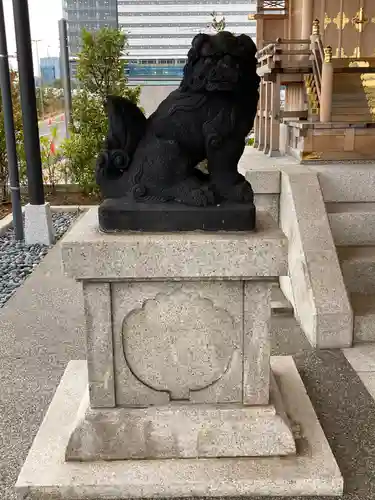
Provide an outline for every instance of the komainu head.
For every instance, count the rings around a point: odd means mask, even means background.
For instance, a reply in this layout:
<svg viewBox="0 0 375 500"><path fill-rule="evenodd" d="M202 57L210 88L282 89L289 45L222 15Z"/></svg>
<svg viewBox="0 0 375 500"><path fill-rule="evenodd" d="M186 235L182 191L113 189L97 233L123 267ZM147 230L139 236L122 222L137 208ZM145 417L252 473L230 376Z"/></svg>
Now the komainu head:
<svg viewBox="0 0 375 500"><path fill-rule="evenodd" d="M230 92L241 92L248 93L258 89L259 83L259 78L256 71L257 64L256 55L257 49L255 44L249 36L245 35L236 36L231 33L224 31L215 35L199 34L193 39L191 48L188 54L188 60L184 70L184 76L180 87L182 91L205 92L223 91Z"/></svg>

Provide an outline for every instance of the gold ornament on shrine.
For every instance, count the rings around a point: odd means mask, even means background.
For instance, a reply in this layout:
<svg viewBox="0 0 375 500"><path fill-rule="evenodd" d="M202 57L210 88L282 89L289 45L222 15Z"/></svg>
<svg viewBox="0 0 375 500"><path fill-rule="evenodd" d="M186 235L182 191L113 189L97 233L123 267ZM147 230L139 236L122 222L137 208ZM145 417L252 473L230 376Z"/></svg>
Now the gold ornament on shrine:
<svg viewBox="0 0 375 500"><path fill-rule="evenodd" d="M357 30L359 32L363 32L366 25L369 21L367 17L364 12L364 8L362 6L359 11L356 15L352 20L352 22Z"/></svg>
<svg viewBox="0 0 375 500"><path fill-rule="evenodd" d="M313 22L313 30L312 34L317 36L320 35L320 23L319 19L315 19Z"/></svg>
<svg viewBox="0 0 375 500"><path fill-rule="evenodd" d="M324 24L324 29L326 30L329 25L333 22L332 18L329 17L327 13L325 13Z"/></svg>
<svg viewBox="0 0 375 500"><path fill-rule="evenodd" d="M332 22L336 25L338 30L344 29L346 26L350 21L350 19L346 16L345 12L341 12L335 17L337 18L332 19Z"/></svg>
<svg viewBox="0 0 375 500"><path fill-rule="evenodd" d="M332 62L333 54L332 47L330 46L326 46L328 47L324 48L324 62L326 63L330 63Z"/></svg>

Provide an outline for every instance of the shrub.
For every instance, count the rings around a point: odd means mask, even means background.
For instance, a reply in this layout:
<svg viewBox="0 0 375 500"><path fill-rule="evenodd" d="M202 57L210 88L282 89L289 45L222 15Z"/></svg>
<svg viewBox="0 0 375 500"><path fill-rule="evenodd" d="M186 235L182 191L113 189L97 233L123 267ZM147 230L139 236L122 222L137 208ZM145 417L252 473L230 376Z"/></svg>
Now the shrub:
<svg viewBox="0 0 375 500"><path fill-rule="evenodd" d="M94 33L83 31L82 40L82 49L78 57L77 74L80 90L75 92L73 99L72 122L70 129L70 137L63 142L62 150L68 161L68 170L73 182L77 182L85 194L97 192L97 188L95 180L95 163L107 133L107 119L105 111L105 102L108 95L116 95L126 97L136 104L138 104L140 92L140 87L128 88L125 72L125 62L122 58L127 47L127 39L125 34L118 29L104 28Z"/></svg>

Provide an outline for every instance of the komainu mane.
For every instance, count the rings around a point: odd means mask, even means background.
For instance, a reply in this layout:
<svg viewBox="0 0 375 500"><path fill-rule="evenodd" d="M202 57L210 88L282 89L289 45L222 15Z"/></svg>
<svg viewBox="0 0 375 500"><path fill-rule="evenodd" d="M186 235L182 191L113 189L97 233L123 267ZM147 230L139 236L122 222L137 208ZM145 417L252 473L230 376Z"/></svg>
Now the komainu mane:
<svg viewBox="0 0 375 500"><path fill-rule="evenodd" d="M237 170L238 162L244 150L246 136L252 129L257 108L259 80L256 70L256 47L251 38L245 35L235 36L228 32L221 32L215 35L199 34L193 39L182 81L178 89L174 91L162 102L154 113L147 119L136 105L125 99L118 97L108 97L109 131L104 150L99 157L97 165L97 181L105 198L127 197L140 202L175 202L196 207L219 204L223 202L250 203L254 200L251 186ZM205 175L195 167L206 159L209 175Z"/></svg>

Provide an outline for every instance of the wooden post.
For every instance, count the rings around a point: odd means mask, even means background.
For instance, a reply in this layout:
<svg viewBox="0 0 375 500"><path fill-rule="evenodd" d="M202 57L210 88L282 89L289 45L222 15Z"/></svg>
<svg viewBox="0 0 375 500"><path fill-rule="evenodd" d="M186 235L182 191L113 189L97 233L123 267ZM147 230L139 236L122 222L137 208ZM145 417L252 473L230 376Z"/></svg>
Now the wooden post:
<svg viewBox="0 0 375 500"><path fill-rule="evenodd" d="M258 148L259 140L259 107L255 118L254 125L253 130L254 128L254 148Z"/></svg>
<svg viewBox="0 0 375 500"><path fill-rule="evenodd" d="M257 147L259 151L263 151L264 147L265 129L264 109L265 95L265 84L263 79L262 78L260 85L259 111L258 126L258 143Z"/></svg>
<svg viewBox="0 0 375 500"><path fill-rule="evenodd" d="M270 84L271 88L271 106L270 129L270 144L269 153L268 153L270 157L280 155L280 92L281 88L280 81L280 75L276 75L275 81Z"/></svg>
<svg viewBox="0 0 375 500"><path fill-rule="evenodd" d="M310 39L309 38L311 34L311 28L313 21L313 0L303 0L302 12L302 16L301 37L303 39Z"/></svg>
<svg viewBox="0 0 375 500"><path fill-rule="evenodd" d="M332 47L328 46L328 47L324 49L325 57L323 64L322 73L321 100L320 98L320 121L323 123L329 123L332 119L332 105L333 83L333 78L334 74L332 62Z"/></svg>
<svg viewBox="0 0 375 500"><path fill-rule="evenodd" d="M263 153L268 154L270 150L270 123L271 101L271 84L269 81L265 81L265 96L264 103L265 101L264 110L264 124L265 122L264 131L264 144Z"/></svg>

